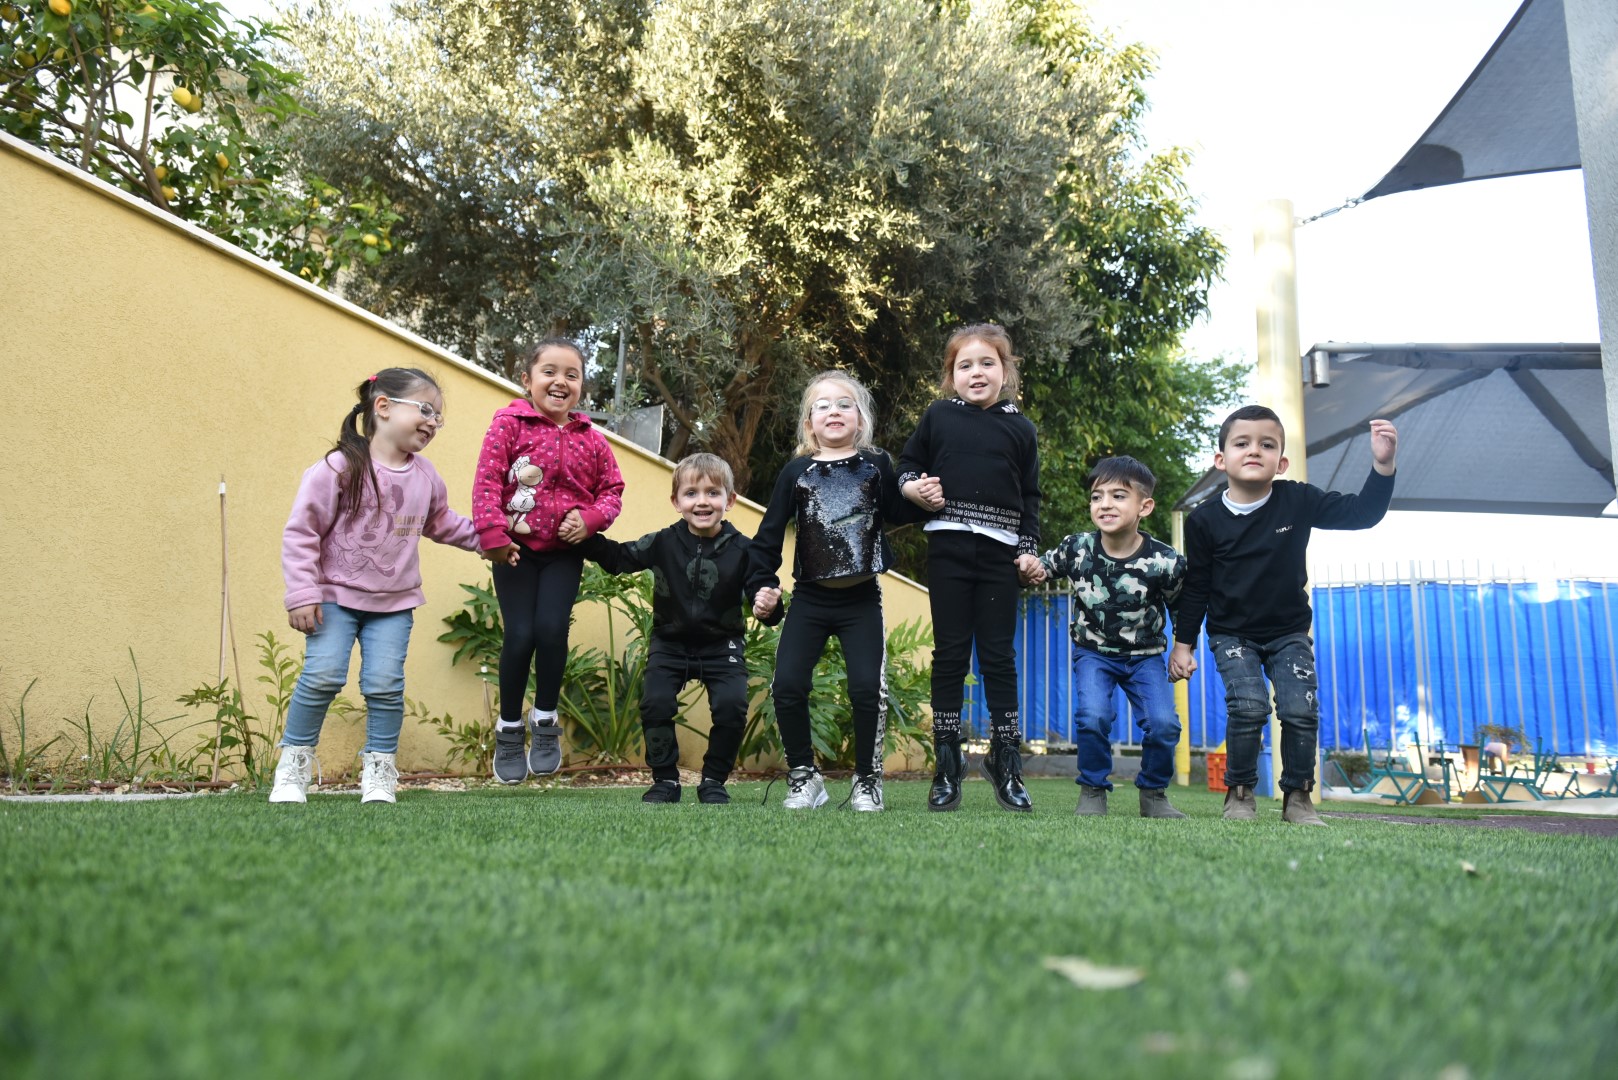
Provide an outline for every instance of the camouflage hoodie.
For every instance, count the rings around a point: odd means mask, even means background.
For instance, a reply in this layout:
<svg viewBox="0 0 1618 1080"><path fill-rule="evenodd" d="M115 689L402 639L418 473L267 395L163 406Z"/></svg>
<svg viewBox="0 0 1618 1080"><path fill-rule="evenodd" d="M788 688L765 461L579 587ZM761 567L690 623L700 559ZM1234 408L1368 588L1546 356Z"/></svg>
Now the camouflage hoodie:
<svg viewBox="0 0 1618 1080"><path fill-rule="evenodd" d="M1099 531L1069 535L1054 549L1041 556L1041 563L1051 576L1070 578L1073 583L1073 617L1070 629L1075 645L1109 656L1134 657L1158 655L1166 651L1165 616L1177 602L1185 582L1186 559L1171 547L1144 534L1134 555L1116 560L1102 550Z"/></svg>

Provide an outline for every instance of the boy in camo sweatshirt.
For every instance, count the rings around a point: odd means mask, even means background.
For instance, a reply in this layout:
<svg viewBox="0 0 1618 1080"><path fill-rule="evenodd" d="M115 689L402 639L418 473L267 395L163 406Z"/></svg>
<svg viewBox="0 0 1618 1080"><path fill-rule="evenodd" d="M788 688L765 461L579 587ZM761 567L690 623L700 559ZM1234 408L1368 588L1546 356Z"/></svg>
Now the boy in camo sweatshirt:
<svg viewBox="0 0 1618 1080"><path fill-rule="evenodd" d="M1163 657L1166 650L1165 614L1177 601L1185 579L1186 559L1171 547L1140 532L1140 521L1152 512L1155 477L1142 462L1120 455L1099 461L1086 480L1091 492L1090 512L1098 531L1071 535L1040 558L1040 569L1028 579L1033 585L1055 576L1073 581L1072 624L1076 733L1080 797L1076 811L1080 816L1106 815L1112 758L1109 734L1114 721L1113 691L1121 686L1143 731L1141 768L1136 781L1141 817L1184 818L1167 800L1165 790L1173 773L1173 755L1181 730Z"/></svg>

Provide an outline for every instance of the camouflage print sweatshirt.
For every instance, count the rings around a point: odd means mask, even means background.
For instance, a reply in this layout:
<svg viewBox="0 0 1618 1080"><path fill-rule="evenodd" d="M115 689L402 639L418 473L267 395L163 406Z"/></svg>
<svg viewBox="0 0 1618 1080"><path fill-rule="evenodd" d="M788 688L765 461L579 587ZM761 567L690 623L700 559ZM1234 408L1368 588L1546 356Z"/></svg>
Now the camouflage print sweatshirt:
<svg viewBox="0 0 1618 1080"><path fill-rule="evenodd" d="M1075 645L1112 657L1135 657L1159 655L1166 650L1165 616L1178 601L1185 579L1186 559L1171 547L1144 534L1134 555L1116 560L1103 551L1099 532L1068 535L1057 547L1041 556L1041 563L1050 576L1072 579L1074 594L1071 634Z"/></svg>

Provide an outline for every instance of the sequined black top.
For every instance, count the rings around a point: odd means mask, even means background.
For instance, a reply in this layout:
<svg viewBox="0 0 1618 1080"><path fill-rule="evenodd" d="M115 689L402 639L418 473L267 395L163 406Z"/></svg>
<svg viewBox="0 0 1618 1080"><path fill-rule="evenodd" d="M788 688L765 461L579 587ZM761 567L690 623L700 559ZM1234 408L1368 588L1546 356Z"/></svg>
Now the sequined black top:
<svg viewBox="0 0 1618 1080"><path fill-rule="evenodd" d="M777 587L787 524L795 523L797 538L793 575L796 582L826 582L879 574L891 568L894 560L883 529L902 522L904 510L891 457L884 451L872 448L843 459L821 460L806 456L793 459L780 473L763 520L753 540L747 590L750 595L763 587Z"/></svg>

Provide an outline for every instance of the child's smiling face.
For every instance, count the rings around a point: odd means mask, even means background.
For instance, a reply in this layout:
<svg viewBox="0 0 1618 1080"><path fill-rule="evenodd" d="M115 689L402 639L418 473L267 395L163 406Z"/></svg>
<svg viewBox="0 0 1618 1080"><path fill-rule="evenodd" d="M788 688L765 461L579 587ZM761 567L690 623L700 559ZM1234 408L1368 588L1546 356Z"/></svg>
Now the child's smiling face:
<svg viewBox="0 0 1618 1080"><path fill-rule="evenodd" d="M1118 479L1099 480L1091 490L1090 513L1093 521L1102 533L1112 537L1125 537L1137 531L1141 520L1151 513L1155 505L1151 496L1146 495L1132 483Z"/></svg>
<svg viewBox="0 0 1618 1080"><path fill-rule="evenodd" d="M811 402L807 423L819 447L829 450L839 450L854 447L859 434L860 420L856 396L851 387L838 381L824 380L814 387L810 394Z"/></svg>
<svg viewBox="0 0 1618 1080"><path fill-rule="evenodd" d="M550 346L542 350L521 379L521 384L535 408L559 425L565 423L568 414L578 402L582 389L583 365L578 353L568 347Z"/></svg>
<svg viewBox="0 0 1618 1080"><path fill-rule="evenodd" d="M715 536L720 532L726 512L734 505L736 497L720 479L701 475L694 475L683 478L671 497L671 502L694 535L709 537Z"/></svg>
<svg viewBox="0 0 1618 1080"><path fill-rule="evenodd" d="M1247 495L1262 495L1267 492L1276 476L1285 473L1288 463L1283 453L1284 436L1281 426L1273 420L1236 420L1228 431L1223 447L1215 456L1215 468L1225 472L1232 490Z"/></svg>
<svg viewBox="0 0 1618 1080"><path fill-rule="evenodd" d="M409 454L420 453L436 435L443 423L443 398L438 388L429 383L422 382L415 386L406 397L396 399L379 395L375 401L375 431L372 441L381 440L402 453ZM432 420L426 417L417 402L426 404L433 412Z"/></svg>
<svg viewBox="0 0 1618 1080"><path fill-rule="evenodd" d="M1006 370L999 352L991 343L972 337L960 345L953 362L952 370L955 392L963 401L985 409L999 400L1004 383Z"/></svg>

